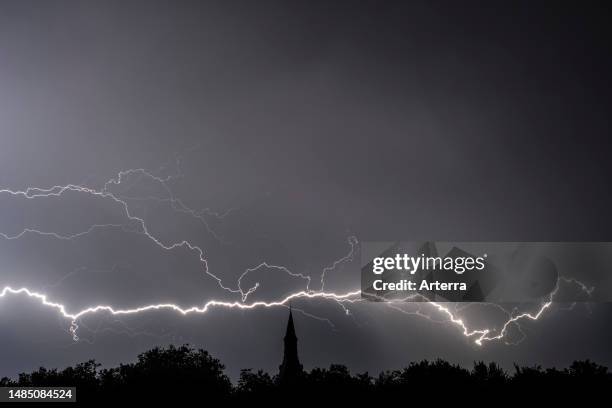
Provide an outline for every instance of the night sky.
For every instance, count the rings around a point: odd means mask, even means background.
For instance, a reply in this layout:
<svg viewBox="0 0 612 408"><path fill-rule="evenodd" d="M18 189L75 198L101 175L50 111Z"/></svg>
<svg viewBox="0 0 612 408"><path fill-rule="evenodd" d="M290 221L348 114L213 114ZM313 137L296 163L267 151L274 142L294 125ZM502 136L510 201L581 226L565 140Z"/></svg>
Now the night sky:
<svg viewBox="0 0 612 408"><path fill-rule="evenodd" d="M232 288L245 270L266 262L312 278L311 289L320 289L321 272L351 251L351 240L555 241L612 241L611 151L612 63L610 10L595 2L566 7L558 2L531 2L183 1L0 1L0 189L21 190L74 184L98 191L121 171L137 168L111 189L165 246L186 240L202 249L210 272ZM27 287L65 305L70 313L99 303L125 309L168 301L185 307L201 305L212 299L240 301L205 273L197 254L184 246L165 251L139 230L115 201L77 192L33 200L3 192L0 203L0 287ZM609 304L579 305L569 311L554 307L538 321L521 325L525 338L517 346L495 341L480 347L426 304L418 307L434 321L367 302L348 305L350 316L335 301L298 299L293 302L300 357L306 369L342 362L355 371L377 371L404 366L412 360L440 358L469 366L474 360L494 360L509 368L514 363L564 366L576 359L589 358L612 365L612 308ZM261 368L276 374L282 357L282 342L288 310L284 307L243 310L212 309L205 314L184 316L165 310L120 317L101 312L78 321L79 342L72 339L69 319L25 296L6 295L0 302L0 377L39 367L59 367L94 358L106 366L133 360L138 353L157 345L192 343L224 361L233 379L241 368ZM305 288L305 279L288 275L282 269L263 267L243 279L244 286L261 285L249 300L277 300ZM360 289L359 253L326 274L325 290L340 293ZM470 308L461 315L476 327L499 325L498 320ZM29 228L65 236L89 232L69 240L28 232Z"/></svg>

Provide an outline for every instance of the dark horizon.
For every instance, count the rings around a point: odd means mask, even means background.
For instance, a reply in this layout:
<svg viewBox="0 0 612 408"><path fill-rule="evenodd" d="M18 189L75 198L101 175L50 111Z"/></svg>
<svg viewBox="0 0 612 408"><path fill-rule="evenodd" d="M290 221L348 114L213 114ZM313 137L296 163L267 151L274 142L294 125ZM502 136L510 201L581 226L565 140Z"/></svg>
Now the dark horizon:
<svg viewBox="0 0 612 408"><path fill-rule="evenodd" d="M262 370L242 369L239 380L233 382L225 375L223 363L203 349L196 349L188 345L177 346L171 345L167 347L158 347L139 354L136 363L123 363L118 367L102 369L93 359L62 370L40 368L33 372L20 374L18 379L0 378L0 387L74 387L72 398L78 402L107 401L192 401L197 398L205 397L207 401L226 400L252 403L295 400L298 394L301 402L318 400L324 396L326 400L357 401L391 401L404 399L409 392L412 401L430 400L434 395L437 401L453 401L460 395L477 392L481 398L507 393L506 401L528 397L536 400L563 398L572 398L579 394L583 402L603 397L612 383L612 375L607 368L589 360L575 361L567 368L514 365L514 372L507 372L494 362L475 361L471 370L441 360L412 362L402 369L381 371L378 375L367 373L355 373L342 364L330 364L328 368L314 368L309 371L298 370L291 377L281 371L277 374L270 374Z"/></svg>

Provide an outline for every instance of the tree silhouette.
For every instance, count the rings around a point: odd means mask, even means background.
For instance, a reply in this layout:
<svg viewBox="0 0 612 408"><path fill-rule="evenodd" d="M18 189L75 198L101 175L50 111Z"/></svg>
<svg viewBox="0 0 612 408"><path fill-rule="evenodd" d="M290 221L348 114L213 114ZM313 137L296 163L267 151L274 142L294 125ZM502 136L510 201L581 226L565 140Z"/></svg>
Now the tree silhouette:
<svg viewBox="0 0 612 408"><path fill-rule="evenodd" d="M573 362L567 369L552 368L544 369L540 366L514 366L514 374L509 374L495 363L475 362L471 370L442 360L414 362L400 370L384 371L374 378L367 373L353 374L345 365L333 364L326 368L315 368L302 374L295 382L287 383L261 370L243 369L235 387L225 373L223 364L204 350L184 345L155 348L138 355L136 362L123 364L113 368L101 369L99 364L92 360L62 370L41 368L33 372L20 374L16 381L5 377L0 380L0 386L76 386L78 401L171 400L210 401L219 399L234 400L243 403L278 401L295 401L316 403L321 401L340 400L345 403L350 402L405 400L452 401L459 396L473 395L509 398L539 395L549 399L553 396L569 397L573 395L584 398L604 393L612 386L612 377L607 368L589 360Z"/></svg>
<svg viewBox="0 0 612 408"><path fill-rule="evenodd" d="M175 390L178 394L168 396L178 399L206 396L208 398L218 398L228 396L232 389L232 384L223 371L225 367L206 351L201 349L195 350L186 345L176 347L172 345L166 348L155 348L139 355L136 363L128 364L122 364L116 368L103 370L100 374L100 385L106 394L114 394L114 397L129 397L144 398L149 396L153 399L157 399L168 394L167 390Z"/></svg>
<svg viewBox="0 0 612 408"><path fill-rule="evenodd" d="M265 372L259 370L254 374L251 369L243 369L240 374L240 378L235 391L238 397L246 400L254 397L257 398L269 398L275 390L275 379Z"/></svg>

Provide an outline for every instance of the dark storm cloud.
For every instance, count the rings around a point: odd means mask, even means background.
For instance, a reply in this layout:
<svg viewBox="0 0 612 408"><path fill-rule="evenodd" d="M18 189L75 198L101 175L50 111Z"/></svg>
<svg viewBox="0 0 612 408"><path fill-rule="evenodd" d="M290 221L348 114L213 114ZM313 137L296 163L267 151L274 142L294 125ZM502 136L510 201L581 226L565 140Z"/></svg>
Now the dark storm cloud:
<svg viewBox="0 0 612 408"><path fill-rule="evenodd" d="M214 271L231 283L247 268L266 260L314 276L348 251L347 237L352 234L363 240L610 240L609 138L610 86L609 12L591 4L575 9L547 2L514 4L421 2L50 2L4 1L0 3L0 181L3 187L19 188L81 182L97 187L124 168L147 168L168 175L183 175L171 181L174 193L193 208L236 209L223 219L205 218L226 243L220 244L201 223L157 203L132 203L140 214L145 214L154 232L168 242L188 238L203 247ZM299 302L307 312L329 318L337 325L335 332L324 322L297 316L300 353L307 367L341 361L358 370L396 367L412 359L441 357L466 364L475 359L562 364L586 356L611 364L609 308L601 306L587 319L579 311L551 316L529 327L528 339L517 348L494 344L478 350L455 329L371 306L357 310L353 321L335 304ZM276 370L285 309L245 312L220 310L207 315L182 318L167 312L128 319L88 318L83 322L83 341L73 344L64 320L34 304L10 298L0 302L3 375L43 364L62 365L94 356L106 364L127 359L151 344L189 341L205 347L227 363L232 374L247 366ZM37 237L0 242L3 285L17 282L47 290L75 308L100 301L130 306L167 299L192 305L220 293L190 253L160 251L141 235L106 229L70 244ZM80 197L63 201L25 203L0 197L2 233L33 226L72 233L97 222L110 223L121 217L120 207ZM359 286L359 265L350 264L330 276L327 287L336 291ZM263 276L265 294L282 293L290 283ZM160 192L139 183L138 196Z"/></svg>

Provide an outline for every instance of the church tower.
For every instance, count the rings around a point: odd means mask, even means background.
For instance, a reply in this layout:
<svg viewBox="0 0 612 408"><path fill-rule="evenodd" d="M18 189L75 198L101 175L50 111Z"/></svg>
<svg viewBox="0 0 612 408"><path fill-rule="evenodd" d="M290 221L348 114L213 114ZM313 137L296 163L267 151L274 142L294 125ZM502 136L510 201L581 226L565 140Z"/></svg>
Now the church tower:
<svg viewBox="0 0 612 408"><path fill-rule="evenodd" d="M297 338L294 325L291 307L290 310L284 341L284 350L283 361L279 368L280 370L279 376L281 382L291 382L301 375L303 368L299 361L297 347Z"/></svg>

